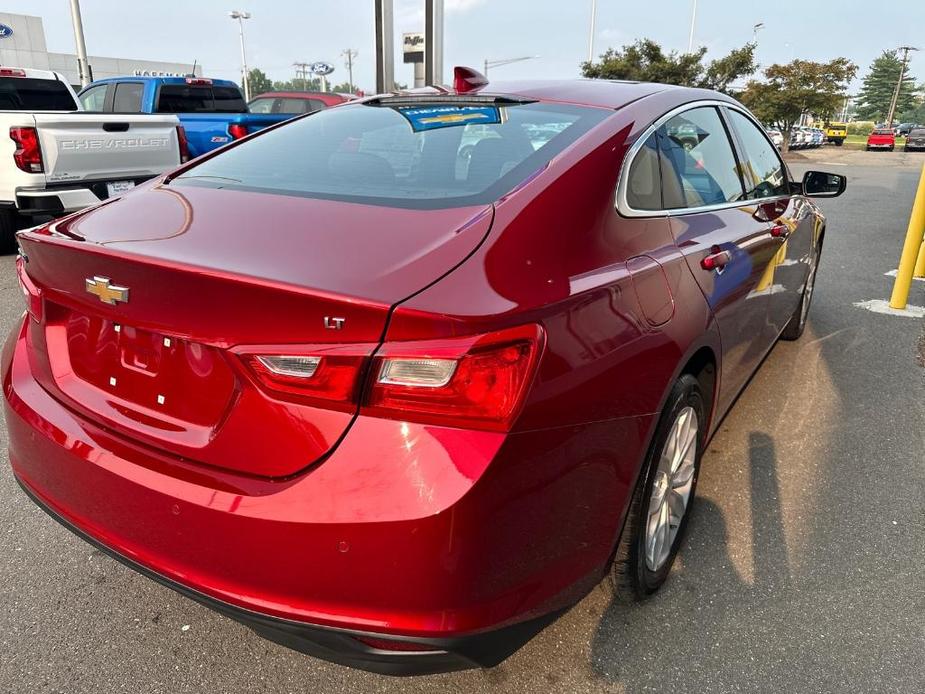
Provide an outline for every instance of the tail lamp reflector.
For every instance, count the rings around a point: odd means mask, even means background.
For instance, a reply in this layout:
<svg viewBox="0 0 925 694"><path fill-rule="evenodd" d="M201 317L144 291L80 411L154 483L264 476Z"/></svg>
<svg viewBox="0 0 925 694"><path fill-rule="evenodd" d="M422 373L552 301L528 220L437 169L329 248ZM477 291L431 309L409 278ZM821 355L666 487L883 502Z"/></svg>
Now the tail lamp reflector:
<svg viewBox="0 0 925 694"><path fill-rule="evenodd" d="M26 127L11 127L9 133L16 146L13 156L15 165L21 170L30 173L42 173L44 169L41 151L36 128L30 126Z"/></svg>
<svg viewBox="0 0 925 694"><path fill-rule="evenodd" d="M438 340L386 343L372 356L375 344L304 347L302 354L283 354L253 353L242 355L261 385L274 395L300 402L347 411L359 407L361 414L385 418L493 430L507 430L519 411L537 364L543 341L543 331L538 325L527 325L483 335ZM368 384L362 382L368 372Z"/></svg>
<svg viewBox="0 0 925 694"><path fill-rule="evenodd" d="M246 126L242 124L229 124L228 129L229 135L235 140L243 138L247 136L248 132Z"/></svg>
<svg viewBox="0 0 925 694"><path fill-rule="evenodd" d="M191 157L190 156L188 141L184 127L181 125L177 125L176 129L178 141L179 154L180 164L185 163L189 161Z"/></svg>

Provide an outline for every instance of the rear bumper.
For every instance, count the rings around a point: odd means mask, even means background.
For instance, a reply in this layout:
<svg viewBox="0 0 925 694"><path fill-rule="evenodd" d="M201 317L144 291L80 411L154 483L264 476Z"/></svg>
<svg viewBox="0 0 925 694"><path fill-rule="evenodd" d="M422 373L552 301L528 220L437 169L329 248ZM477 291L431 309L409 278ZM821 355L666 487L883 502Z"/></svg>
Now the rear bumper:
<svg viewBox="0 0 925 694"><path fill-rule="evenodd" d="M145 177L115 178L99 181L78 182L63 184L54 184L41 188L21 188L16 190L16 207L22 215L61 215L77 211L92 206L108 198L106 183L120 181L131 181L137 185L151 178Z"/></svg>
<svg viewBox="0 0 925 694"><path fill-rule="evenodd" d="M346 438L324 462L288 480L255 479L184 462L124 440L80 418L46 393L33 377L22 326L4 346L3 385L11 464L18 480L37 503L77 533L143 573L247 625L265 637L325 659L392 674L427 672L497 664L593 587L603 575L615 543L649 418L633 418L516 435L489 434L359 418ZM369 638L402 642L394 651L363 642ZM625 467L601 452L615 450L626 455ZM428 651L407 651L409 643Z"/></svg>
<svg viewBox="0 0 925 694"><path fill-rule="evenodd" d="M321 627L273 617L241 608L215 599L170 579L120 554L69 522L42 500L34 491L16 475L16 481L33 502L55 520L82 539L137 572L207 607L248 627L264 638L297 651L335 663L382 674L397 676L429 674L496 665L513 653L559 616L561 610L536 619L481 634L448 638L399 638L376 632ZM407 649L407 644L415 644L423 649L419 651L387 650L376 646L378 642L393 641Z"/></svg>

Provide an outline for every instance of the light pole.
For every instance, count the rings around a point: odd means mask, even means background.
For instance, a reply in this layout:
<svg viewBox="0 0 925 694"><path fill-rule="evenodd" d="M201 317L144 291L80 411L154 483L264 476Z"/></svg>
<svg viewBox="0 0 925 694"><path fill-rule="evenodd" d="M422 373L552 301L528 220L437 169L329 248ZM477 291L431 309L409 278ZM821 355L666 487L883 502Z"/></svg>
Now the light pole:
<svg viewBox="0 0 925 694"><path fill-rule="evenodd" d="M483 74L487 76L490 67L498 67L522 61L540 58L537 54L533 56L525 56L516 58L495 60L490 60L486 59L484 62L484 69Z"/></svg>
<svg viewBox="0 0 925 694"><path fill-rule="evenodd" d="M242 83L244 90L244 96L245 102L249 102L250 98L248 72L246 60L244 32L243 25L243 21L252 18L250 12L234 10L229 12L229 16L239 22L239 30L243 78Z"/></svg>
<svg viewBox="0 0 925 694"><path fill-rule="evenodd" d="M758 35L758 31L765 27L763 22L757 22L753 27L753 39L752 43L757 45Z"/></svg>
<svg viewBox="0 0 925 694"><path fill-rule="evenodd" d="M345 65L348 71L348 83L349 83L351 92L356 91L353 82L353 60L358 56L358 51L352 48L348 48L341 52L345 59Z"/></svg>
<svg viewBox="0 0 925 694"><path fill-rule="evenodd" d="M691 20L690 27L689 37L688 54L692 53L693 47L693 43L696 20L697 8L697 0L693 0Z"/></svg>
<svg viewBox="0 0 925 694"><path fill-rule="evenodd" d="M590 64L593 60L594 32L595 32L596 4L596 0L592 0L591 5L591 10L589 34L588 61Z"/></svg>
<svg viewBox="0 0 925 694"><path fill-rule="evenodd" d="M85 87L92 82L92 75L87 56L81 16L79 0L70 0L71 8L72 20L78 59L78 67L81 86Z"/></svg>
<svg viewBox="0 0 925 694"><path fill-rule="evenodd" d="M908 60L909 51L918 51L918 48L910 46L902 46L898 48L903 52L903 56L901 68L895 89L892 98L885 127L892 128L893 121L903 81Z"/></svg>

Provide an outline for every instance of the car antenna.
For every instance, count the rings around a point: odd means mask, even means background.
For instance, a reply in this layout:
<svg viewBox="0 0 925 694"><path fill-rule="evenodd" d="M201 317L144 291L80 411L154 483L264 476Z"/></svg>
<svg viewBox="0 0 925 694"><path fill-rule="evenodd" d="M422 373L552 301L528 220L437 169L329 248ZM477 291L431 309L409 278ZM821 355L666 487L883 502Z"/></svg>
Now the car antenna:
<svg viewBox="0 0 925 694"><path fill-rule="evenodd" d="M186 76L191 77L196 77L195 71L197 65L198 59L194 59L194 61L191 72Z"/></svg>

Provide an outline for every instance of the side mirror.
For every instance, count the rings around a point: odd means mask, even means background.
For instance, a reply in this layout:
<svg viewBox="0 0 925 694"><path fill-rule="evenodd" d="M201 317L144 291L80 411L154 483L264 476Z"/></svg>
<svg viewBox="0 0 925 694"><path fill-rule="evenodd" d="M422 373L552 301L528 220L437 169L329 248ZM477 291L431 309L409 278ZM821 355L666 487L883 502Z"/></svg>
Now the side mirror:
<svg viewBox="0 0 925 694"><path fill-rule="evenodd" d="M842 194L846 189L847 179L844 175L815 171L807 171L802 180L803 194L808 197L825 198L837 197Z"/></svg>

